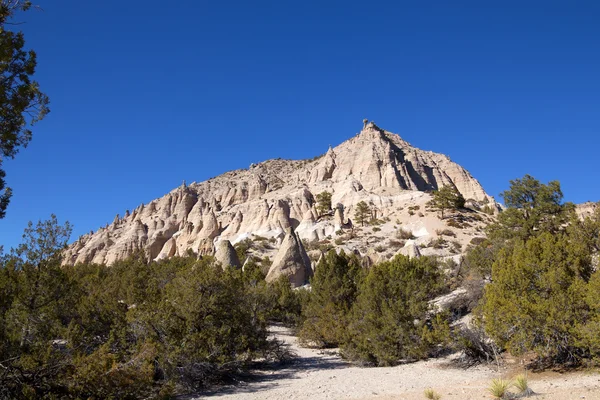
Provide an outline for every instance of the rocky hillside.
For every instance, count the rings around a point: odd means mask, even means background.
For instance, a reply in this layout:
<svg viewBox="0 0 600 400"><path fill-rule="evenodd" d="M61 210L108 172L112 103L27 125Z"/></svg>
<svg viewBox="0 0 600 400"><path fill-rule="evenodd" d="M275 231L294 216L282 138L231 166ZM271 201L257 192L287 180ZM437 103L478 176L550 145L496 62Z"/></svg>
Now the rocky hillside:
<svg viewBox="0 0 600 400"><path fill-rule="evenodd" d="M469 172L442 154L417 149L397 135L379 128L373 123L366 123L360 133L313 160L270 160L251 166L247 169L231 171L203 182L180 186L164 196L115 218L111 224L79 238L66 252L65 263L93 262L111 264L126 257L136 250L144 250L152 260L183 254L190 250L200 254L214 254L219 242L226 239L234 243L250 239L256 253L274 258L276 250L284 241L286 233L294 235L307 245L308 252L333 246L371 256L372 262L390 256L398 251L412 254L434 252L450 255L460 253L491 217L479 211L463 212L442 221L425 206L430 197L428 192L449 184L455 186L475 209L485 204L495 207L496 203ZM353 222L356 204L362 200L370 204L375 218L368 226L360 227ZM315 197L325 190L332 194L333 211L326 215L318 215Z"/></svg>

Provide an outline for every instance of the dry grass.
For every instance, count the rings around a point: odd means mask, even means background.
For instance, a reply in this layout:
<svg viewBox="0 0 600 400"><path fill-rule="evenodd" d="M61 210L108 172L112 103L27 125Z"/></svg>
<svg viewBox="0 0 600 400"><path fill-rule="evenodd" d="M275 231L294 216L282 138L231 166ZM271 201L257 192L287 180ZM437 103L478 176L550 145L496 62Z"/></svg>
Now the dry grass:
<svg viewBox="0 0 600 400"><path fill-rule="evenodd" d="M426 399L433 400L439 400L441 399L441 395L433 389L429 388L424 391L424 395Z"/></svg>

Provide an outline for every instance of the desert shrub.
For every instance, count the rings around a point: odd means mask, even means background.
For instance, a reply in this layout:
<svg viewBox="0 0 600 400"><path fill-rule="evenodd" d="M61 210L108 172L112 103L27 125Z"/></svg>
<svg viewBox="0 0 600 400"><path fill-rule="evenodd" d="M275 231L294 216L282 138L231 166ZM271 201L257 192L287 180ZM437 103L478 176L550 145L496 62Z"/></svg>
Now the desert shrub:
<svg viewBox="0 0 600 400"><path fill-rule="evenodd" d="M462 244L458 241L457 240L453 240L449 242L451 245L450 250L453 254L457 254L461 252L462 248Z"/></svg>
<svg viewBox="0 0 600 400"><path fill-rule="evenodd" d="M303 320L299 335L300 340L307 344L320 347L335 347L344 342L347 332L348 315L358 293L358 289L363 277L363 271L357 256L347 256L343 251L339 255L333 251L329 251L317 266L314 275L311 279L311 290L306 300L305 306L302 311Z"/></svg>
<svg viewBox="0 0 600 400"><path fill-rule="evenodd" d="M433 350L437 344L447 339L448 331L447 321L437 317L429 318L429 301L443 288L443 277L436 261L428 257L410 258L400 255L389 261L371 267L361 287L351 315L351 321L347 328L349 333L347 342L342 344L343 356L361 363L373 365L393 365L404 359L412 360L427 357Z"/></svg>
<svg viewBox="0 0 600 400"><path fill-rule="evenodd" d="M380 245L379 245L374 248L374 249L376 252L381 253L385 251L387 249L384 246Z"/></svg>
<svg viewBox="0 0 600 400"><path fill-rule="evenodd" d="M405 243L407 243L403 240L400 240L390 239L388 243L388 246L392 249L396 250L400 248L404 247Z"/></svg>
<svg viewBox="0 0 600 400"><path fill-rule="evenodd" d="M462 223L457 220L458 219L451 218L446 221L446 224L451 227L459 229L463 229L465 226L466 228L465 224Z"/></svg>
<svg viewBox="0 0 600 400"><path fill-rule="evenodd" d="M380 228L376 226L375 225L372 229L373 232L377 232L381 231L381 228Z"/></svg>
<svg viewBox="0 0 600 400"><path fill-rule="evenodd" d="M441 395L433 389L429 388L424 391L424 395L426 399L431 400L439 400L441 399Z"/></svg>
<svg viewBox="0 0 600 400"><path fill-rule="evenodd" d="M436 249L442 249L447 246L448 241L442 237L437 237L439 238L434 239L429 242L429 247L432 247Z"/></svg>
<svg viewBox="0 0 600 400"><path fill-rule="evenodd" d="M485 242L486 240L486 238L480 237L475 237L471 239L470 244L470 245L477 246Z"/></svg>
<svg viewBox="0 0 600 400"><path fill-rule="evenodd" d="M456 237L456 233L449 229L444 229L442 230L436 230L436 234L440 236L443 236Z"/></svg>
<svg viewBox="0 0 600 400"><path fill-rule="evenodd" d="M129 399L165 397L196 389L227 374L234 373L255 357L262 357L273 347L267 338L266 324L271 318L288 319L284 312L299 315L300 301L288 286L267 287L259 263L248 262L244 271L231 269L224 271L215 265L212 257L178 257L150 263L141 252L110 267L95 265L60 266L60 253L69 228L58 227L55 219L27 229L28 241L0 262L0 398L118 398Z"/></svg>
<svg viewBox="0 0 600 400"><path fill-rule="evenodd" d="M397 239L408 240L414 239L414 237L411 231L405 230L402 228L401 228L397 230L395 235Z"/></svg>
<svg viewBox="0 0 600 400"><path fill-rule="evenodd" d="M489 215L494 215L495 211L494 208L488 205L486 205L480 210L483 212Z"/></svg>
<svg viewBox="0 0 600 400"><path fill-rule="evenodd" d="M500 350L494 342L486 335L484 329L477 323L469 327L463 326L453 332L454 338L454 347L461 353L458 362L468 367L481 363L489 363L497 360Z"/></svg>

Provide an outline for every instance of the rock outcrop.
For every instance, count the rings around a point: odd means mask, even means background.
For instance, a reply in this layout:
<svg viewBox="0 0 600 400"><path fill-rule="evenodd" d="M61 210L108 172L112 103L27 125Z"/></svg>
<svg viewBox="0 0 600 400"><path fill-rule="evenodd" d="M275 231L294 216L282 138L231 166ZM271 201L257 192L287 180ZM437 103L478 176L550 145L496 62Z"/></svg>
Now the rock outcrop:
<svg viewBox="0 0 600 400"><path fill-rule="evenodd" d="M237 268L241 268L240 262L236 252L234 248L229 240L222 240L217 244L217 248L215 254L215 260L220 263L223 269L230 267Z"/></svg>
<svg viewBox="0 0 600 400"><path fill-rule="evenodd" d="M358 247L363 255L372 247L388 243L386 234L398 223L411 225L414 232L424 232L422 236L445 226L436 219L428 219L425 205L431 196L425 192L452 184L471 202L495 203L471 174L444 155L415 148L397 135L379 128L373 123L367 123L359 134L335 147L316 159L299 161L275 159L252 165L249 169L232 171L200 183L184 184L162 197L115 218L111 224L82 236L65 251L64 264L86 263L90 262L111 264L141 250L151 259L160 259L185 254L190 250L200 255L214 255L215 244L227 240L233 243L258 237L275 239L273 243L287 246L289 228L293 228L295 241L305 240L311 243L341 241L348 230L353 231L352 243L340 245L347 250ZM362 240L360 235L366 236L366 229L352 227L351 219L354 215L356 203L366 201L384 224L375 241ZM332 192L332 204L337 205L332 216L320 216L315 203L316 195L324 191ZM272 257L277 248L270 245L263 248L263 253ZM407 213L407 206L420 207L420 212ZM381 253L380 258L389 258L394 252Z"/></svg>
<svg viewBox="0 0 600 400"><path fill-rule="evenodd" d="M300 240L292 228L288 228L284 239L275 257L266 277L266 282L272 282L278 279L282 276L287 276L293 287L299 287L305 285L312 274L311 262Z"/></svg>
<svg viewBox="0 0 600 400"><path fill-rule="evenodd" d="M399 250L396 254L399 254L407 256L410 258L417 258L421 256L421 253L417 245L412 241L406 243L404 247Z"/></svg>

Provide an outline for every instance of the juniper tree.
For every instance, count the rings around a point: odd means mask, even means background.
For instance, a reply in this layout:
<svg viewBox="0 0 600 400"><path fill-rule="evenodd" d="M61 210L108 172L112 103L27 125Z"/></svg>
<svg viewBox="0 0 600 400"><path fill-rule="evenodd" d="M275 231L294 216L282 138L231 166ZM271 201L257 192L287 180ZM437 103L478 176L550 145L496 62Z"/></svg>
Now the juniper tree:
<svg viewBox="0 0 600 400"><path fill-rule="evenodd" d="M455 210L464 207L465 200L461 193L453 186L447 185L432 193L432 200L429 201L428 204L433 210L441 211L441 218L444 219L444 210Z"/></svg>
<svg viewBox="0 0 600 400"><path fill-rule="evenodd" d="M48 97L40 91L38 83L32 79L36 69L37 63L36 53L32 50L25 50L24 32L15 32L9 29L13 17L17 11L25 11L31 8L31 2L18 0L0 0L0 218L4 217L13 192L6 184L5 179L6 174L2 169L3 159L13 159L21 147L26 147L32 137L31 126L45 117L48 112Z"/></svg>
<svg viewBox="0 0 600 400"><path fill-rule="evenodd" d="M371 210L369 206L366 202L362 201L356 205L356 208L354 216L354 217L357 223L361 224L361 226L364 226L365 222L369 221L369 220L371 216Z"/></svg>
<svg viewBox="0 0 600 400"><path fill-rule="evenodd" d="M320 215L322 215L328 212L332 209L332 203L331 201L332 197L332 193L331 193L327 191L324 191L316 195L317 206L317 210Z"/></svg>

